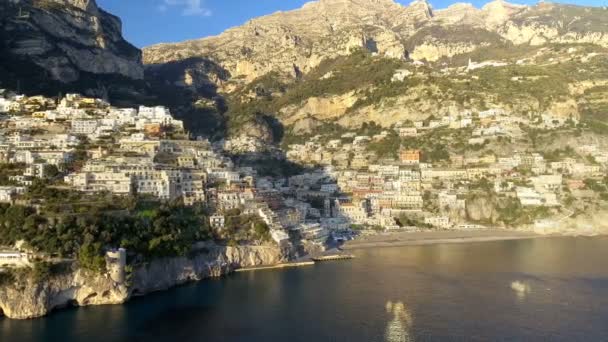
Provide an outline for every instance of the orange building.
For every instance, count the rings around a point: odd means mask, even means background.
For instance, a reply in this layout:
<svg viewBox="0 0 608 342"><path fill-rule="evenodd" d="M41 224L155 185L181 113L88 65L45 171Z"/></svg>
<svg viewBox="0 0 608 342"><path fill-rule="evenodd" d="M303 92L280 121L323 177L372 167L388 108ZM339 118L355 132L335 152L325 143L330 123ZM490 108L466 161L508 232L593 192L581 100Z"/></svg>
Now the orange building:
<svg viewBox="0 0 608 342"><path fill-rule="evenodd" d="M585 188L586 185L585 184L583 180L571 179L566 181L567 185L570 190L579 190Z"/></svg>
<svg viewBox="0 0 608 342"><path fill-rule="evenodd" d="M158 123L153 123L151 124L145 124L144 127L145 134L149 136L160 136L161 132L161 125Z"/></svg>
<svg viewBox="0 0 608 342"><path fill-rule="evenodd" d="M400 159L402 163L407 164L416 164L420 163L420 160L421 154L420 150L401 150L400 153Z"/></svg>

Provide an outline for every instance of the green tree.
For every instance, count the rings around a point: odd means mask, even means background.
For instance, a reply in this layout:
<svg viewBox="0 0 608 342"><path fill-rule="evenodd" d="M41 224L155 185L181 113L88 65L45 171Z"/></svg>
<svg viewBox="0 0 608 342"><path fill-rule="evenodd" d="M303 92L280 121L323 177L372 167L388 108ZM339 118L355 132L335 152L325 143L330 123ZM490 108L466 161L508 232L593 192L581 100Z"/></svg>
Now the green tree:
<svg viewBox="0 0 608 342"><path fill-rule="evenodd" d="M82 246L79 250L78 255L78 260L81 266L86 269L97 272L104 272L106 269L106 265L104 255L103 257L102 252L101 243L95 243L91 244L86 244Z"/></svg>

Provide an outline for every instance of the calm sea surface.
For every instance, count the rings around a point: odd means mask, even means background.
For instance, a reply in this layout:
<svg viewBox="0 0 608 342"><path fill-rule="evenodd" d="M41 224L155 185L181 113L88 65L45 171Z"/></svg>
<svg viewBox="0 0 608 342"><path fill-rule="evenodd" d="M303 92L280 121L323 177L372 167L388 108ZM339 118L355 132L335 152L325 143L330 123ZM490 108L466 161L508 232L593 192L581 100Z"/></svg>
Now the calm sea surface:
<svg viewBox="0 0 608 342"><path fill-rule="evenodd" d="M209 280L136 299L122 306L88 307L59 311L46 318L28 321L0 320L0 341L177 341L498 341L608 341L608 238L559 238L445 245L400 247L356 251L357 259L280 271L261 271L237 274L218 280Z"/></svg>

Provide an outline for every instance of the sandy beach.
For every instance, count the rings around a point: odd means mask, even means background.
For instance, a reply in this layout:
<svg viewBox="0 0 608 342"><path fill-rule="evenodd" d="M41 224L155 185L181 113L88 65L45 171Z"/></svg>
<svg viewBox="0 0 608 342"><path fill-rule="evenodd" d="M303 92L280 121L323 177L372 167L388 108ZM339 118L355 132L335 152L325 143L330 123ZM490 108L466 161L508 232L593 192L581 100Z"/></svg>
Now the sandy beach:
<svg viewBox="0 0 608 342"><path fill-rule="evenodd" d="M403 232L398 232L384 233L377 235L360 237L355 240L347 242L343 247L345 250L354 249L399 246L436 244L453 243L482 242L508 240L527 239L543 237L550 237L550 235L541 235L529 232L514 231L508 230L492 229L490 230L452 231Z"/></svg>

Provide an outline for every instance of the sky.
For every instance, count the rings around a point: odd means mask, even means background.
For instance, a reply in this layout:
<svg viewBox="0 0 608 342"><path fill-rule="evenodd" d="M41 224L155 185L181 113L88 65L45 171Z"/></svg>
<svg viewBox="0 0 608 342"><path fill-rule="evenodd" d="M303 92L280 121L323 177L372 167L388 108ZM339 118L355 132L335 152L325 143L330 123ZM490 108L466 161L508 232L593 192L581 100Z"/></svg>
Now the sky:
<svg viewBox="0 0 608 342"><path fill-rule="evenodd" d="M176 42L219 34L228 28L244 24L249 19L279 11L291 10L301 7L308 0L97 0L98 5L107 11L120 17L123 22L123 33L126 39L139 48L162 42ZM444 8L455 2L470 2L477 7L483 6L489 0L429 0L434 9ZM608 0L568 0L563 2L575 4L594 6L608 6ZM534 4L537 0L514 0L509 2L524 4ZM408 4L411 0L395 0L400 3Z"/></svg>

